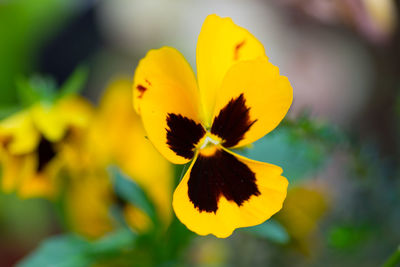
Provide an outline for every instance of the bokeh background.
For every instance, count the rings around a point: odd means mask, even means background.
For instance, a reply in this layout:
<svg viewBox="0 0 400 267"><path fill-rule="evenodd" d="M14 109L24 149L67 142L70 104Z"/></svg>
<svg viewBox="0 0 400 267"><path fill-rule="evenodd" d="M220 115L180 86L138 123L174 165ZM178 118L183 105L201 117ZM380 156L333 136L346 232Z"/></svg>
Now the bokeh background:
<svg viewBox="0 0 400 267"><path fill-rule="evenodd" d="M399 2L394 0L247 0L192 1L184 0L97 0L1 0L0 6L0 115L3 119L14 109L18 101L16 83L19 77L30 77L37 74L53 77L60 86L80 64L86 64L90 72L82 94L94 104L98 102L103 91L113 79L121 77L132 79L135 67L148 50L166 45L177 48L194 68L196 41L206 15L215 13L221 16L228 16L255 35L264 45L271 62L279 67L282 74L288 77L294 89L294 102L287 118L270 137L257 142L254 149L245 152L249 157L281 165L291 185L284 208L263 231L237 231L227 239L192 236L171 265L194 266L379 266L389 260L400 244L400 55ZM0 193L0 266L12 266L26 257L48 238L66 232L54 203L41 198L21 199L14 194Z"/></svg>

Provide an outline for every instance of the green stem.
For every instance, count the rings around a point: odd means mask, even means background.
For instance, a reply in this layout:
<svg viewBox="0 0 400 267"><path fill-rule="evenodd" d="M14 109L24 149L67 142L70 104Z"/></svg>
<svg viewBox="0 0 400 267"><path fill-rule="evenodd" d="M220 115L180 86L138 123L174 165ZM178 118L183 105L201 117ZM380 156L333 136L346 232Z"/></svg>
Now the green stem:
<svg viewBox="0 0 400 267"><path fill-rule="evenodd" d="M400 245L397 249L383 265L382 267L395 267L396 265L396 264L400 263Z"/></svg>

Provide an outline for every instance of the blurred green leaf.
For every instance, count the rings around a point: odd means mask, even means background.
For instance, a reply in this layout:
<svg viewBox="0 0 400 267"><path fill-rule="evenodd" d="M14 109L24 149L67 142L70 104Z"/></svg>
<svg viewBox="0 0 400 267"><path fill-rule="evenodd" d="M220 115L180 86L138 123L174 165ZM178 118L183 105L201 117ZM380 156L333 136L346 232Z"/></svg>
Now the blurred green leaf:
<svg viewBox="0 0 400 267"><path fill-rule="evenodd" d="M77 94L83 90L88 78L89 72L89 70L87 66L82 65L75 69L75 70L60 88L58 96L62 98L63 97L70 95Z"/></svg>
<svg viewBox="0 0 400 267"><path fill-rule="evenodd" d="M392 267L399 266L400 262L400 246L398 246L396 250L388 259L383 265L383 267Z"/></svg>
<svg viewBox="0 0 400 267"><path fill-rule="evenodd" d="M44 77L36 75L28 79L24 78L18 79L17 84L17 92L20 103L24 106L29 106L37 102L42 101L53 101L55 97L56 87L56 83L52 78L48 77Z"/></svg>
<svg viewBox="0 0 400 267"><path fill-rule="evenodd" d="M119 250L122 248L131 247L136 238L136 234L126 228L124 228L117 231L92 244L89 249L89 253L94 255L95 256L99 254L103 254L108 253Z"/></svg>
<svg viewBox="0 0 400 267"><path fill-rule="evenodd" d="M332 150L338 144L343 143L343 137L337 129L329 125L315 122L305 117L301 117L296 121L286 120L274 131L254 143L252 147L245 149L237 150L238 153L255 160L271 163L282 167L284 171L284 176L288 178L291 184L305 178L310 177L313 173L317 171L329 160Z"/></svg>
<svg viewBox="0 0 400 267"><path fill-rule="evenodd" d="M153 221L157 221L157 218L154 204L151 200L138 184L132 179L128 176L123 173L118 167L114 166L109 168L109 171L114 179L113 180L114 188L117 195L124 200L132 204L146 213Z"/></svg>
<svg viewBox="0 0 400 267"><path fill-rule="evenodd" d="M106 259L117 257L128 248L132 248L137 236L127 229L121 229L108 235L97 241L91 242L86 240L79 236L72 234L63 235L50 238L45 241L30 255L16 266L20 267L81 267L89 266L96 262Z"/></svg>
<svg viewBox="0 0 400 267"><path fill-rule="evenodd" d="M364 241L370 237L373 231L371 227L367 225L338 225L340 226L335 226L329 231L328 236L328 243L333 247L340 250L348 250L357 249L358 246L364 243Z"/></svg>
<svg viewBox="0 0 400 267"><path fill-rule="evenodd" d="M1 60L0 69L0 104L6 104L17 103L17 93L15 87L15 81L18 75L27 75L33 70L37 60L37 51L42 48L42 44L50 38L67 20L70 16L72 8L71 1L47 0L24 1L16 0L14 1L0 1L0 34L1 38L0 47L0 56Z"/></svg>
<svg viewBox="0 0 400 267"><path fill-rule="evenodd" d="M30 83L27 79L21 78L17 80L17 93L19 102L24 106L29 106L36 102L40 101L40 95L38 91L34 90Z"/></svg>
<svg viewBox="0 0 400 267"><path fill-rule="evenodd" d="M284 227L276 221L274 220L269 220L257 226L256 226L245 228L244 230L258 237L270 240L271 241L281 244L286 244L289 242L290 238Z"/></svg>
<svg viewBox="0 0 400 267"><path fill-rule="evenodd" d="M47 267L84 267L89 266L92 260L84 254L89 249L90 243L75 235L68 234L60 236L53 237L43 242L40 247L16 266L21 267L40 267L38 266Z"/></svg>
<svg viewBox="0 0 400 267"><path fill-rule="evenodd" d="M20 109L20 107L16 105L14 106L1 106L0 109L0 119L3 119L19 111Z"/></svg>

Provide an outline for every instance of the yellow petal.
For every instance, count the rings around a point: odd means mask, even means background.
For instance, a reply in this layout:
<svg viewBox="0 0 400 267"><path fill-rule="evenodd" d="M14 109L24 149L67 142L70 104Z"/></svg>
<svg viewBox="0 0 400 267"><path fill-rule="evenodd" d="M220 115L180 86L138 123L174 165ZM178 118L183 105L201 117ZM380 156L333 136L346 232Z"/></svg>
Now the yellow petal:
<svg viewBox="0 0 400 267"><path fill-rule="evenodd" d="M67 129L67 126L64 121L60 118L60 114L57 110L52 103L38 103L31 108L31 114L34 121L35 125L40 132L44 135L46 139L52 142L56 142L62 139Z"/></svg>
<svg viewBox="0 0 400 267"><path fill-rule="evenodd" d="M93 112L94 111L92 105L88 101L81 97L77 96L71 96L59 100L56 105L57 112L60 114L60 119L69 127L82 128L87 127L89 123L92 118Z"/></svg>
<svg viewBox="0 0 400 267"><path fill-rule="evenodd" d="M197 123L199 122L198 105L198 91L194 75L190 67L183 57L177 50L168 47L164 47L160 49L149 51L145 57L140 61L135 73L133 88L134 94L133 94L135 110L140 114L148 137L159 151L170 161L177 164L183 164L190 160L175 153L167 143L167 118L168 114L176 114L190 119Z"/></svg>
<svg viewBox="0 0 400 267"><path fill-rule="evenodd" d="M21 181L17 190L18 194L21 198L28 198L41 197L50 199L54 199L59 191L59 186L57 178L60 167L61 162L55 158L48 162L42 170L38 172L38 163L39 159L37 154L31 154L24 156L26 158L20 171Z"/></svg>
<svg viewBox="0 0 400 267"><path fill-rule="evenodd" d="M207 126L210 126L215 100L215 95L221 86L224 77L227 71L235 64L240 61L254 59L265 55L264 47L252 34L245 29L236 25L230 18L222 18L216 15L209 15L206 19L203 25L198 39L196 55L198 81L203 105L204 117Z"/></svg>
<svg viewBox="0 0 400 267"><path fill-rule="evenodd" d="M40 136L38 131L35 128L32 119L28 111L22 111L11 116L7 118L0 122L0 136L6 140L8 140L6 147L9 152L14 155L19 155L29 153L33 151L36 147L38 145Z"/></svg>
<svg viewBox="0 0 400 267"><path fill-rule="evenodd" d="M71 183L66 193L66 209L68 216L70 227L76 232L90 238L95 238L100 237L109 232L114 228L113 224L114 222L110 212L110 208L112 204L112 194L111 185L107 173L104 171L91 172L89 171L85 173L81 172L75 174L77 179L71 181Z"/></svg>
<svg viewBox="0 0 400 267"><path fill-rule="evenodd" d="M35 125L38 129L45 137L48 141L55 142L60 141L66 134L70 127L83 127L87 125L91 115L91 107L89 103L78 97L67 97L69 98L62 99L54 103L39 103L31 108L31 112Z"/></svg>
<svg viewBox="0 0 400 267"><path fill-rule="evenodd" d="M231 139L229 147L239 147L247 145L259 139L275 128L279 124L286 114L292 102L293 95L292 88L287 78L279 74L279 69L268 62L267 58L259 58L259 59L241 62L232 67L228 72L224 79L221 89L218 91L214 113L214 119L225 112L224 117L231 117L231 121L225 119L221 119L219 127L220 134L215 133L223 139ZM242 115L248 111L248 117Z"/></svg>
<svg viewBox="0 0 400 267"><path fill-rule="evenodd" d="M129 226L130 227L135 231L142 233L147 232L153 225L151 220L146 213L132 205L129 204L124 207L123 212L126 221Z"/></svg>
<svg viewBox="0 0 400 267"><path fill-rule="evenodd" d="M20 184L21 176L22 168L23 170L26 157L24 156L15 156L8 153L6 151L2 151L1 158L1 181L2 191L6 193L10 193L16 190Z"/></svg>
<svg viewBox="0 0 400 267"><path fill-rule="evenodd" d="M199 211L190 200L188 193L188 183L194 164L196 164L196 158L192 163L176 190L173 197L173 207L176 214L180 221L193 231L200 235L212 234L218 237L223 238L228 237L236 228L256 225L260 224L269 218L281 209L285 198L288 184L287 180L281 174L283 170L279 167L271 164L254 161L227 151L231 155L244 164L255 174L256 182L259 191L259 195L253 195L239 206L235 202L227 200L226 196L220 196L216 212ZM212 172L212 167L207 171ZM229 169L229 166L224 167Z"/></svg>

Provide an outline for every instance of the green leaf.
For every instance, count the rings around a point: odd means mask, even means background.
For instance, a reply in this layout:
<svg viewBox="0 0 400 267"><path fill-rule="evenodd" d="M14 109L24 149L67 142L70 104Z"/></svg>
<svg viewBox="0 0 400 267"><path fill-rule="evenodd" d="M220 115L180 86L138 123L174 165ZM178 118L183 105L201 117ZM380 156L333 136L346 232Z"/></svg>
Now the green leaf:
<svg viewBox="0 0 400 267"><path fill-rule="evenodd" d="M110 173L114 179L113 180L114 187L116 194L124 200L132 204L146 213L149 217L153 219L153 221L157 221L157 218L154 204L151 200L138 184L132 179L128 176L123 173L118 167L114 166L109 168Z"/></svg>
<svg viewBox="0 0 400 267"><path fill-rule="evenodd" d="M24 78L19 78L17 81L17 92L20 103L24 106L29 106L37 102L42 101L53 101L55 96L56 87L56 83L52 78L39 76L35 75L28 79Z"/></svg>
<svg viewBox="0 0 400 267"><path fill-rule="evenodd" d="M286 244L290 241L289 235L283 226L274 220L269 220L259 225L251 227L245 228L244 231L248 232L258 237L267 239L276 243L282 244Z"/></svg>
<svg viewBox="0 0 400 267"><path fill-rule="evenodd" d="M330 246L339 250L349 251L356 250L360 245L364 244L367 239L372 235L373 229L371 226L366 224L362 225L358 225L344 224L345 225L340 225L332 227L329 231L328 236L328 242Z"/></svg>
<svg viewBox="0 0 400 267"><path fill-rule="evenodd" d="M56 236L46 240L39 246L40 247L16 266L21 267L80 267L80 266L84 267L89 266L92 260L85 255L85 252L89 249L90 243L77 236L69 234L69 235Z"/></svg>
<svg viewBox="0 0 400 267"><path fill-rule="evenodd" d="M291 183L299 180L305 178L320 167L325 161L327 157L324 147L309 140L298 138L294 138L289 128L283 127L257 141L253 145L253 147L242 151L238 151L238 153L255 160L271 163L282 167L284 171L284 176L288 178Z"/></svg>
<svg viewBox="0 0 400 267"><path fill-rule="evenodd" d="M80 93L83 90L88 78L89 72L89 70L87 66L82 65L75 69L75 70L60 88L58 96L61 98L66 96Z"/></svg>
<svg viewBox="0 0 400 267"><path fill-rule="evenodd" d="M91 242L84 239L76 235L70 234L62 235L50 238L45 241L30 255L16 266L20 267L85 267L104 259L109 259L116 258L124 251L128 248L133 248L137 236L129 230L124 228L108 235L97 241Z"/></svg>
<svg viewBox="0 0 400 267"><path fill-rule="evenodd" d="M387 260L383 265L383 267L395 267L399 265L400 263L400 246L398 246L396 250Z"/></svg>
<svg viewBox="0 0 400 267"><path fill-rule="evenodd" d="M122 249L132 247L136 239L137 235L127 228L123 228L115 232L92 244L89 249L89 254L96 256L102 254L109 254Z"/></svg>
<svg viewBox="0 0 400 267"><path fill-rule="evenodd" d="M20 107L16 105L14 106L4 106L0 107L0 119L3 119L10 116L11 115L19 111L20 109Z"/></svg>
<svg viewBox="0 0 400 267"><path fill-rule="evenodd" d="M17 80L17 93L19 101L23 106L29 106L36 102L40 101L40 93L33 89L33 88L28 80L23 78L21 78Z"/></svg>

